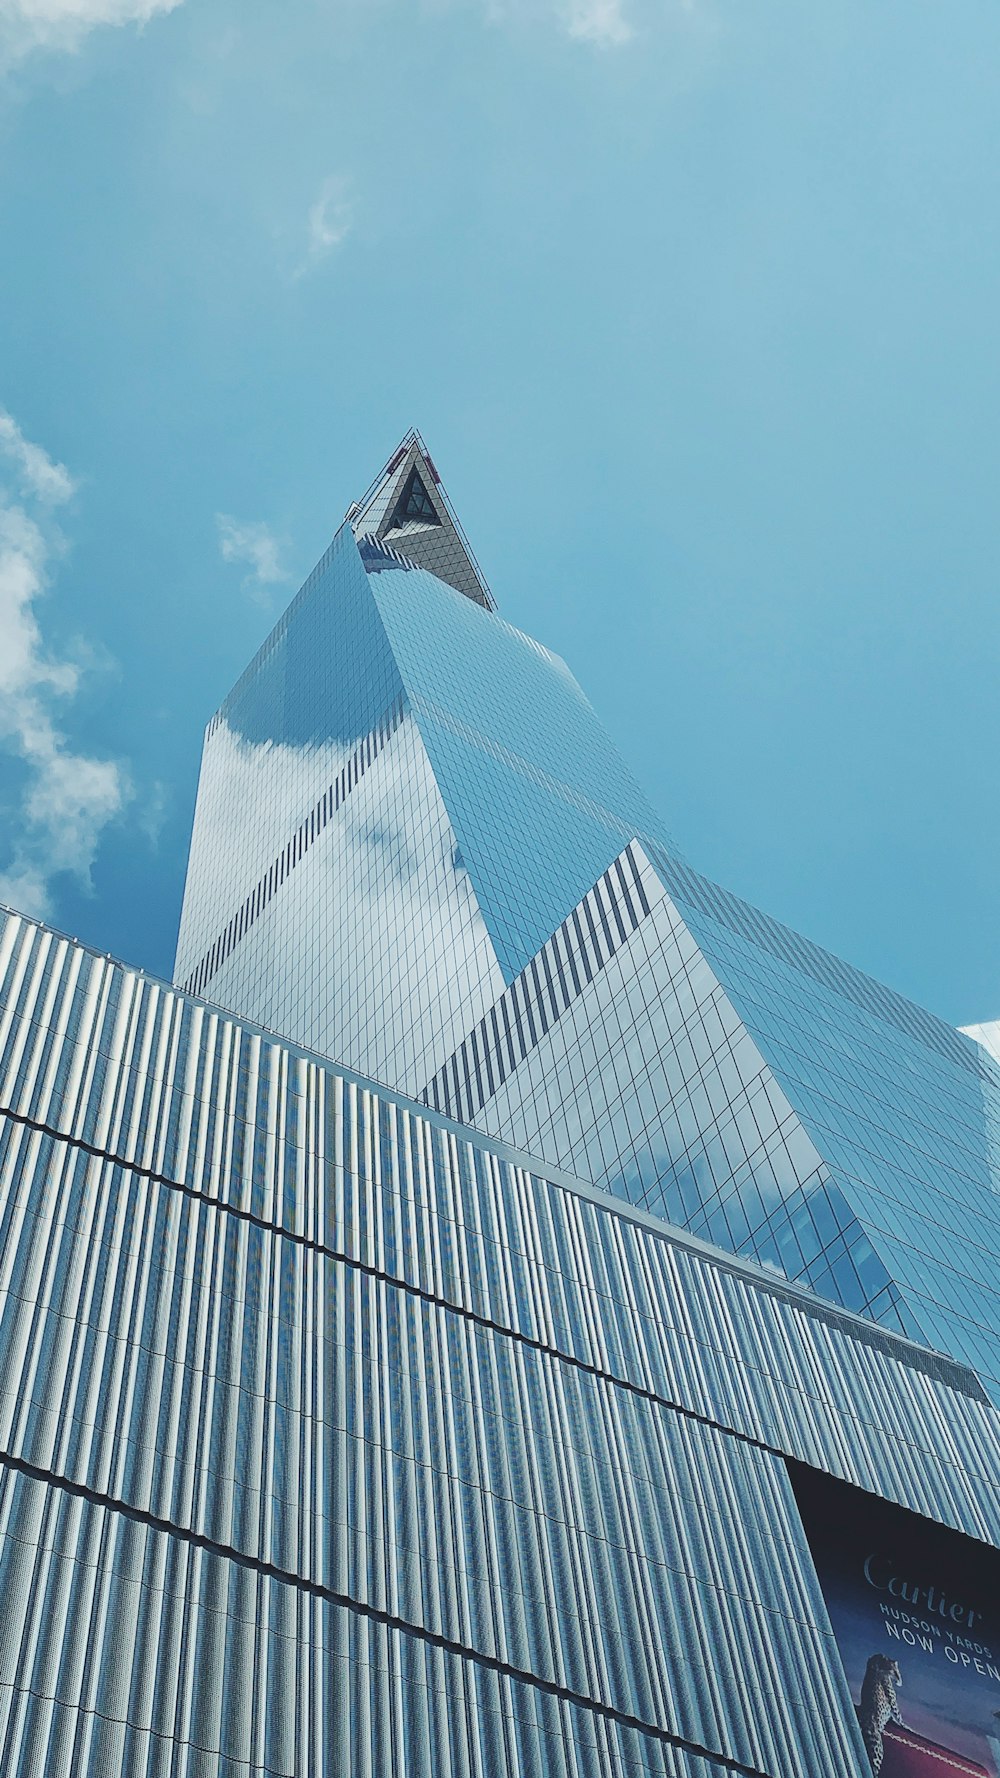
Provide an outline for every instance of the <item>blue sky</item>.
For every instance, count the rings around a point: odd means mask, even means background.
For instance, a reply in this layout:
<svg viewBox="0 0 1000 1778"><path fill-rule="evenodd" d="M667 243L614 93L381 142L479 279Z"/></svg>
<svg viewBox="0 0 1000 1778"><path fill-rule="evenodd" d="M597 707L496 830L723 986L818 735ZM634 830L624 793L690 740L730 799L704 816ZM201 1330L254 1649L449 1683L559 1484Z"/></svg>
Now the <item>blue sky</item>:
<svg viewBox="0 0 1000 1778"><path fill-rule="evenodd" d="M420 425L507 618L564 654L693 864L958 1023L1000 1014L999 819L1000 14L983 0L843 0L837 7L725 0L0 0L0 470L0 875L8 896L101 948L169 974L203 725L397 437Z"/></svg>

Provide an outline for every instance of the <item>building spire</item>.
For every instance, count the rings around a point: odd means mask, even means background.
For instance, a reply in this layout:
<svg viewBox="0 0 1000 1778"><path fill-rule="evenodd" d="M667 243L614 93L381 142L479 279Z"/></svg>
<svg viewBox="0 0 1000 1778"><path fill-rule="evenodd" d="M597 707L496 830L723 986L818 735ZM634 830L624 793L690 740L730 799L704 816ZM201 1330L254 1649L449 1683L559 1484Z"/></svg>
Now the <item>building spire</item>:
<svg viewBox="0 0 1000 1778"><path fill-rule="evenodd" d="M346 515L356 538L370 537L384 543L416 565L425 568L485 609L496 610L496 603L449 500L435 466L418 431L410 429L358 503L353 504Z"/></svg>

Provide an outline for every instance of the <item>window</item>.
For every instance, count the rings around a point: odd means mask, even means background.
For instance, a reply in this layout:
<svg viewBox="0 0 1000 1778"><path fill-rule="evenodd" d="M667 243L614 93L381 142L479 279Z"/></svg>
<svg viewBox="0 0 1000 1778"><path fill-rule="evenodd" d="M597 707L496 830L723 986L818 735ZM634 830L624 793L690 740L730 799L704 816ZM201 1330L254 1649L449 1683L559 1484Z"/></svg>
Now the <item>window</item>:
<svg viewBox="0 0 1000 1778"><path fill-rule="evenodd" d="M417 466L413 464L391 516L389 531L411 522L417 522L429 525L438 525L442 522L433 505Z"/></svg>

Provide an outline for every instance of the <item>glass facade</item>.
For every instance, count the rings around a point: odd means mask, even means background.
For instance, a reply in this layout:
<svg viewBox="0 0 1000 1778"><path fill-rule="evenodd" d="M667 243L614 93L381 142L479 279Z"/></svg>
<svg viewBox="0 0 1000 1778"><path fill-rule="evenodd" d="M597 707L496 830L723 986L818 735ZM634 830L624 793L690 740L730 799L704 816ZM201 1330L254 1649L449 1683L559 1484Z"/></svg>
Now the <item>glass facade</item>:
<svg viewBox="0 0 1000 1778"><path fill-rule="evenodd" d="M563 662L501 619L421 440L411 434L349 517L329 552L208 729L175 979L180 985L388 1083L876 1319L975 1364L1000 1392L1000 1073L986 1049L737 900L684 865Z"/></svg>
<svg viewBox="0 0 1000 1778"><path fill-rule="evenodd" d="M347 524L207 729L175 972L175 982L411 1093L427 1081L640 826L658 831L653 817L564 664L480 603Z"/></svg>
<svg viewBox="0 0 1000 1778"><path fill-rule="evenodd" d="M400 569L377 576L375 594L387 636L491 937L506 983L511 982L636 831L658 831L655 819L563 662L498 617L477 607L425 572Z"/></svg>
<svg viewBox="0 0 1000 1778"><path fill-rule="evenodd" d="M350 527L345 528L210 724L207 730L175 978L210 998L390 1083L415 1091L504 987L502 971L373 592L385 577L367 574ZM460 594L445 588L449 599L487 617Z"/></svg>
<svg viewBox="0 0 1000 1778"><path fill-rule="evenodd" d="M978 1367L997 1390L1000 1382L1000 1066L969 1038L676 864L663 874L843 1191L860 1228L898 1288L908 1332ZM805 1225L805 1241L790 1247L791 1267L829 1295L828 1255Z"/></svg>
<svg viewBox="0 0 1000 1778"><path fill-rule="evenodd" d="M1000 1144L1000 1070L975 1044L757 913L668 857L656 867L634 843L426 1088L424 1100L696 1232L976 1366L995 1391L1000 1374Z"/></svg>
<svg viewBox="0 0 1000 1778"><path fill-rule="evenodd" d="M1000 1416L972 1371L331 1063L14 914L0 912L0 1738L3 1771L21 1778L332 1778L346 1772L383 1778L871 1778L872 1764L798 1505L802 1467L905 1509L918 1548L928 1522L951 1529L970 1563L1000 1544Z"/></svg>

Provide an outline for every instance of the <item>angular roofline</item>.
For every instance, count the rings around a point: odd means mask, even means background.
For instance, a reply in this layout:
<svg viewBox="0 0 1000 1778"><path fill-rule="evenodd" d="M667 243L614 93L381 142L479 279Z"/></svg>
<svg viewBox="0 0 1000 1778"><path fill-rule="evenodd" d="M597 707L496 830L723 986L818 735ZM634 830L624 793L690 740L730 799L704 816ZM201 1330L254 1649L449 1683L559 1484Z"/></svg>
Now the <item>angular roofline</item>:
<svg viewBox="0 0 1000 1778"><path fill-rule="evenodd" d="M466 555L482 593L484 607L494 613L497 609L497 603L441 479L435 463L419 430L414 427L409 429L385 461L360 498L352 503L345 514L345 521L353 524L371 504L410 450L416 446L429 469L433 483L435 496L441 503Z"/></svg>

